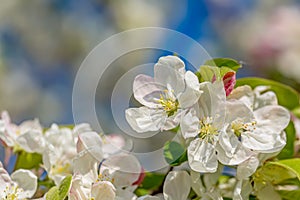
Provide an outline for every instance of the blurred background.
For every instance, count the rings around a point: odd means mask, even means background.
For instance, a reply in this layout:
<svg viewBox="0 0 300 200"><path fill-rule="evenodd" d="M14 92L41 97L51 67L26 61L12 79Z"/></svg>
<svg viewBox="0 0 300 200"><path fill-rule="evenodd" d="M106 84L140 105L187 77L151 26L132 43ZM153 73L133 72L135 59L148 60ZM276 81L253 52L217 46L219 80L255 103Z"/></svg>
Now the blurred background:
<svg viewBox="0 0 300 200"><path fill-rule="evenodd" d="M73 124L72 109L72 91L73 83L77 70L85 57L97 44L112 35L128 29L149 26L163 27L172 29L185 34L197 41L205 48L212 57L231 57L245 63L240 76L249 76L253 75L270 78L287 83L300 90L300 1L258 0L165 0L125 0L121 1L107 0L2 0L0 7L0 110L7 110L14 122L18 123L26 119L39 118L43 126L48 126L52 123ZM96 100L99 104L99 115L104 122L107 132L116 132L112 125L109 100L114 79L109 75L112 85L102 85ZM128 62L116 62L115 64L128 69L132 65L140 64L149 59L149 54L136 53L128 56ZM158 59L155 53L150 60L154 61ZM167 38L162 38L162 42L166 42ZM180 40L176 45L180 46ZM117 73L111 70L112 74Z"/></svg>

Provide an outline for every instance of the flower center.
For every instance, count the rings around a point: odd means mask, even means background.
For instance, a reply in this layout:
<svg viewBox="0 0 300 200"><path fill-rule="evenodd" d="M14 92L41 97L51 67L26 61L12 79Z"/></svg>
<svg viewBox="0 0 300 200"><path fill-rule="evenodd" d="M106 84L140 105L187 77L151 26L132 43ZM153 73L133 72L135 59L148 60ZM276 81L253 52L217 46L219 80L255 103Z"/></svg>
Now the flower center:
<svg viewBox="0 0 300 200"><path fill-rule="evenodd" d="M231 123L231 127L237 137L241 137L241 134L246 131L252 131L256 129L256 125L257 123L258 122L254 121L247 123L243 123L242 120L238 119L239 120L236 120Z"/></svg>
<svg viewBox="0 0 300 200"><path fill-rule="evenodd" d="M205 117L199 121L200 125L199 137L207 142L213 143L215 139L215 137L219 134L219 130L215 127L213 125L213 118L211 117Z"/></svg>
<svg viewBox="0 0 300 200"><path fill-rule="evenodd" d="M114 178L113 178L109 175L108 170L104 170L102 174L100 172L96 181L97 182L104 181L108 181L112 183L114 183Z"/></svg>
<svg viewBox="0 0 300 200"><path fill-rule="evenodd" d="M178 109L179 103L173 93L174 93L174 91L170 89L166 90L165 90L163 94L160 94L160 99L157 100L157 102L161 104L164 110L167 114L168 116L172 116Z"/></svg>
<svg viewBox="0 0 300 200"><path fill-rule="evenodd" d="M68 161L67 163L57 162L56 165L52 165L52 169L51 170L53 174L71 174L72 172L70 163Z"/></svg>
<svg viewBox="0 0 300 200"><path fill-rule="evenodd" d="M3 196L1 200L16 200L20 199L18 197L21 192L23 192L23 190L17 186L11 185L13 186L6 186L5 190L4 191L4 198Z"/></svg>

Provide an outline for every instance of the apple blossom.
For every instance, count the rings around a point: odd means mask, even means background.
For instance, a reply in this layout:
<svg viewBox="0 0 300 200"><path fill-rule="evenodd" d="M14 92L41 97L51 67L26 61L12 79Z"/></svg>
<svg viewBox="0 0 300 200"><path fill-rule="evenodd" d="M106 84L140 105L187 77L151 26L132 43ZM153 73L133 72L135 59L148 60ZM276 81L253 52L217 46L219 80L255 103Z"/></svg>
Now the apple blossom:
<svg viewBox="0 0 300 200"><path fill-rule="evenodd" d="M188 146L188 159L190 167L194 170L200 172L216 172L218 165L218 160L215 149L221 133L225 131L224 121L225 119L225 107L226 97L225 92L222 81L216 81L213 83L207 82L201 83L200 89L205 92L200 96L196 109L191 109L182 119L181 126L181 130L182 134L185 139L193 139Z"/></svg>
<svg viewBox="0 0 300 200"><path fill-rule="evenodd" d="M4 169L2 164L0 161L0 199L16 200L21 199L31 198L35 193L37 188L37 178L31 171L27 170L20 169L13 172L10 177L8 173L5 169Z"/></svg>
<svg viewBox="0 0 300 200"><path fill-rule="evenodd" d="M12 123L11 122L9 115L5 110L1 115L0 124L0 138L7 146L16 148L16 149L20 148L26 151L31 153L35 152L42 153L45 145L45 141L43 137L42 128L38 120L37 119L30 121L25 121L19 125L19 126Z"/></svg>
<svg viewBox="0 0 300 200"><path fill-rule="evenodd" d="M169 130L179 125L180 117L185 111L196 103L202 92L199 89L199 82L197 77L194 73L185 70L185 66L182 60L175 56L168 56L164 57L161 57L154 67L154 78L143 74L137 76L134 81L133 86L133 91L135 99L145 106L138 108L130 108L126 110L126 118L131 127L138 132L142 132L164 130Z"/></svg>

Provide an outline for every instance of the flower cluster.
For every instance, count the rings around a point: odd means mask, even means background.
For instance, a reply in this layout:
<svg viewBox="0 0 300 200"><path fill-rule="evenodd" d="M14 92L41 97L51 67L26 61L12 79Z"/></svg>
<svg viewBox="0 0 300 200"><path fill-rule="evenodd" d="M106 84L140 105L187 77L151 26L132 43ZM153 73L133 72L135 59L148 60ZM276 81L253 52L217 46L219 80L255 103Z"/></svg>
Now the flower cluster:
<svg viewBox="0 0 300 200"><path fill-rule="evenodd" d="M245 200L250 198L267 199L271 198L280 199L288 194L289 199L299 196L300 159L292 157L299 155L294 140L297 114L295 111L291 122L290 117L295 107L299 106L299 95L290 88L264 79L236 79L236 73L241 66L237 61L230 59L216 59L208 61L196 72L186 70L184 62L177 56L160 57L154 68L154 77L140 74L133 81L133 93L136 100L143 105L142 107L128 108L125 113L126 118L133 130L139 133L146 132L156 132L163 135L165 131L175 132L173 139L165 144L163 157L170 166L155 172L146 172L140 162L128 149L128 141L121 136L100 134L92 130L89 124L80 124L73 126L61 126L54 124L49 128L43 128L37 119L23 122L19 125L12 123L7 112L2 112L0 123L0 138L5 150L5 157L0 166L0 199L7 200L25 199L68 200L148 200L224 199ZM283 94L297 99L291 99L287 102ZM275 171L279 174L274 176Z"/></svg>

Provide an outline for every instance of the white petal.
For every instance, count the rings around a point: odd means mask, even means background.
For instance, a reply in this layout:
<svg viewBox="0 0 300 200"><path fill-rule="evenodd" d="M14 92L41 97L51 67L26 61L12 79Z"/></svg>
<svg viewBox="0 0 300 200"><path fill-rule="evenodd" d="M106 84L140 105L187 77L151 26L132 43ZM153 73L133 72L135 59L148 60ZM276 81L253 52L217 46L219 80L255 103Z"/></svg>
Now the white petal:
<svg viewBox="0 0 300 200"><path fill-rule="evenodd" d="M0 194L5 190L6 186L10 184L12 181L7 171L4 169L2 164L0 160Z"/></svg>
<svg viewBox="0 0 300 200"><path fill-rule="evenodd" d="M37 178L31 171L27 170L20 169L12 173L11 176L12 180L17 183L18 187L23 189L23 191L19 196L19 198L23 199L24 198L31 198L35 193L38 185L37 180Z"/></svg>
<svg viewBox="0 0 300 200"><path fill-rule="evenodd" d="M77 138L79 134L84 132L88 132L92 131L92 129L90 125L86 123L84 123L76 125L73 129L73 135L76 139Z"/></svg>
<svg viewBox="0 0 300 200"><path fill-rule="evenodd" d="M74 168L73 170L75 174L79 174L83 176L85 181L90 183L96 180L98 176L98 167L99 163L98 160L93 157L92 154L87 151L82 151L74 158L73 163Z"/></svg>
<svg viewBox="0 0 300 200"><path fill-rule="evenodd" d="M139 108L133 108L127 109L125 114L127 122L129 123L133 130L140 133L150 131L156 131L160 130L167 117L163 111L162 110L158 110L150 109L146 107L141 107Z"/></svg>
<svg viewBox="0 0 300 200"><path fill-rule="evenodd" d="M22 148L26 151L32 153L34 152L41 153L44 151L46 141L45 140L42 131L36 130L32 129L34 130L31 130L27 131L18 137L17 137L16 141L20 146Z"/></svg>
<svg viewBox="0 0 300 200"><path fill-rule="evenodd" d="M240 180L246 179L247 178L253 174L256 170L259 165L259 160L254 156L253 156L249 158L249 159L238 165L237 170L237 178Z"/></svg>
<svg viewBox="0 0 300 200"><path fill-rule="evenodd" d="M187 199L188 196L190 191L191 185L191 179L189 175L186 171L171 171L167 176L164 183L163 190L165 200L183 200Z"/></svg>
<svg viewBox="0 0 300 200"><path fill-rule="evenodd" d="M142 196L138 198L136 199L138 200L160 200L160 198L155 196L145 195L146 196Z"/></svg>
<svg viewBox="0 0 300 200"><path fill-rule="evenodd" d="M102 145L102 140L100 136L95 132L87 132L79 134L78 138L77 147L77 151L78 153L82 151L88 151L94 158L100 162L101 162L103 158Z"/></svg>
<svg viewBox="0 0 300 200"><path fill-rule="evenodd" d="M102 172L109 169L109 174L111 175L114 180L114 185L117 187L123 187L130 186L139 179L140 173L142 172L142 168L137 158L132 155L128 154L117 154L119 155L114 155L106 159L102 164L100 169L100 173L104 173Z"/></svg>
<svg viewBox="0 0 300 200"><path fill-rule="evenodd" d="M202 173L208 172L213 173L211 172L216 172L218 165L217 159L215 151L215 147L211 144L203 141L201 139L197 138L191 142L188 148L188 159L190 167L195 171L200 172L204 172Z"/></svg>
<svg viewBox="0 0 300 200"><path fill-rule="evenodd" d="M253 118L254 120L254 115L252 111L244 102L239 100L232 99L227 101L226 102L226 112L227 110L226 117L226 122L229 123L230 123L238 119L245 123L252 122Z"/></svg>
<svg viewBox="0 0 300 200"><path fill-rule="evenodd" d="M200 84L196 75L190 71L187 71L185 75L186 88L185 89L183 93L179 95L178 99L180 107L183 108L188 108L194 105L198 100L203 91L200 91Z"/></svg>
<svg viewBox="0 0 300 200"><path fill-rule="evenodd" d="M254 90L255 95L255 99L254 108L255 110L268 105L277 105L278 103L276 94L272 91L267 91L271 88L268 86L257 86Z"/></svg>
<svg viewBox="0 0 300 200"><path fill-rule="evenodd" d="M282 141L278 142L277 140L282 138L280 135L284 128L285 129L288 124L290 120L290 115L288 111L284 108L280 106L266 106L259 109L254 112L256 121L257 121L256 130L252 131L253 132L247 131L242 134L242 143L245 147L261 152L270 153L274 152L278 150L278 146L282 146Z"/></svg>
<svg viewBox="0 0 300 200"><path fill-rule="evenodd" d="M109 157L107 156L115 154L121 151L125 145L127 145L125 140L122 136L115 134L111 134L109 135L105 135L101 136L104 138L103 149L103 151L105 155L105 157Z"/></svg>
<svg viewBox="0 0 300 200"><path fill-rule="evenodd" d="M246 104L250 109L253 109L254 99L254 92L253 92L251 87L247 85L243 85L245 86L240 86L234 89L231 94L226 98L229 99L233 99L240 100Z"/></svg>
<svg viewBox="0 0 300 200"><path fill-rule="evenodd" d="M231 132L222 132L219 138L218 145L217 144L218 159L222 164L229 165L237 165L248 159L252 154L252 152L246 148L242 146L241 142L239 141L237 136Z"/></svg>
<svg viewBox="0 0 300 200"><path fill-rule="evenodd" d="M100 181L95 183L94 183L92 187L91 194L92 198L94 198L96 200L111 200L115 199L116 194L116 190L112 183L107 181Z"/></svg>
<svg viewBox="0 0 300 200"><path fill-rule="evenodd" d="M223 83L222 81L217 81L213 83L207 82L205 82L200 84L200 88L203 92L199 99L199 103L200 115L199 114L200 119L204 117L213 117L214 122L213 123L216 128L221 129L224 125L225 120L226 102L226 96L224 88Z"/></svg>
<svg viewBox="0 0 300 200"><path fill-rule="evenodd" d="M161 98L160 97L160 95L165 89L166 91L166 86L163 85L154 81L155 80L151 77L143 74L137 75L133 83L133 92L135 99L141 103L141 104L151 108L154 108L161 107L161 105L157 103L157 99Z"/></svg>
<svg viewBox="0 0 300 200"><path fill-rule="evenodd" d="M161 57L154 67L154 79L156 83L159 83L165 86L170 85L174 91L175 94L179 94L181 92L185 89L184 75L185 71L185 66L182 60L176 56L168 56L164 57Z"/></svg>
<svg viewBox="0 0 300 200"><path fill-rule="evenodd" d="M199 118L198 118L195 110L193 109L191 109L187 114L182 117L182 120L180 126L182 134L185 139L189 138L193 138L197 136L199 132L200 128Z"/></svg>
<svg viewBox="0 0 300 200"><path fill-rule="evenodd" d="M281 106L266 106L262 108L257 110L254 112L255 118L258 122L259 123L258 126L261 127L267 127L267 129L276 132L280 132L284 129L286 128L289 123L290 119L290 114L288 110Z"/></svg>
<svg viewBox="0 0 300 200"><path fill-rule="evenodd" d="M70 191L68 197L71 200L89 200L89 197L91 192L91 188L89 187L84 187L83 183L82 182L82 177L78 175L74 175L73 177L71 186Z"/></svg>
<svg viewBox="0 0 300 200"><path fill-rule="evenodd" d="M192 170L191 170L190 174L191 178L191 186L193 190L198 196L202 196L202 194L204 194L206 190L205 186L203 185L201 177L201 173L200 172L196 172Z"/></svg>
<svg viewBox="0 0 300 200"><path fill-rule="evenodd" d="M249 181L250 180L239 180L236 185L235 190L234 188L233 200L248 200L249 198L249 196L252 191L253 190L251 185Z"/></svg>

